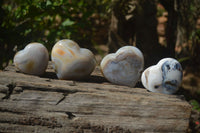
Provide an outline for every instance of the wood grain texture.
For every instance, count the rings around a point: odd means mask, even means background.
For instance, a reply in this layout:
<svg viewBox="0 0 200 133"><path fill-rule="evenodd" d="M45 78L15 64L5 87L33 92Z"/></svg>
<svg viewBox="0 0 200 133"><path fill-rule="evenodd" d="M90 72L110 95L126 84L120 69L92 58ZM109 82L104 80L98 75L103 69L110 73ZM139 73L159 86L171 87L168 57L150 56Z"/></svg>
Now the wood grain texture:
<svg viewBox="0 0 200 133"><path fill-rule="evenodd" d="M97 67L95 71L89 78L84 81L74 81L58 80L51 66L50 62L48 68L44 75L40 77L23 74L18 72L14 66L8 66L4 71L0 72L0 132L40 132L44 133L49 132L62 132L66 133L70 132L85 133L110 133L114 132L119 133L132 133L143 132L148 133L155 132L159 133L168 132L181 133L186 131L188 127L191 110L190 105L179 96L173 95L167 95L149 92L142 88L132 88L124 86L114 85L106 81L102 76L98 67Z"/></svg>

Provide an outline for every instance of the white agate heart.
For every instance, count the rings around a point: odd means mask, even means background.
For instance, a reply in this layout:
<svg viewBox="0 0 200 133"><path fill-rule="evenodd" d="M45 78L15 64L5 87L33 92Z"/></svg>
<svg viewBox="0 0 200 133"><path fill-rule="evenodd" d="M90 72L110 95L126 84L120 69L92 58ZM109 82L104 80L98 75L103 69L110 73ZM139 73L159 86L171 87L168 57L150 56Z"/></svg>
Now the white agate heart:
<svg viewBox="0 0 200 133"><path fill-rule="evenodd" d="M49 59L49 55L47 50L45 46L40 43L34 42L29 44L22 50L16 53L16 55L14 57L14 63L17 68L22 72L27 74L36 75L40 75L44 73L47 67Z"/></svg>
<svg viewBox="0 0 200 133"><path fill-rule="evenodd" d="M51 56L53 64L53 66L57 74L57 77L60 79L81 79L86 77L90 75L94 69L96 65L96 61L94 56L92 52L89 50L84 48L80 48L78 44L77 43L73 41L68 39L64 39L57 42L54 46L52 50Z"/></svg>
<svg viewBox="0 0 200 133"><path fill-rule="evenodd" d="M140 77L141 73L141 72L143 69L144 64L144 60L142 52L137 48L133 46L125 46L121 48L115 53L109 54L103 58L100 65L102 73L108 81L109 81L116 84L129 86L134 87Z"/></svg>
<svg viewBox="0 0 200 133"><path fill-rule="evenodd" d="M150 91L155 92L167 94L172 94L176 92L181 84L182 80L182 68L180 63L176 60L172 58L165 58L161 60L160 60L157 65L152 66L146 69L142 74L141 80L144 87Z"/></svg>

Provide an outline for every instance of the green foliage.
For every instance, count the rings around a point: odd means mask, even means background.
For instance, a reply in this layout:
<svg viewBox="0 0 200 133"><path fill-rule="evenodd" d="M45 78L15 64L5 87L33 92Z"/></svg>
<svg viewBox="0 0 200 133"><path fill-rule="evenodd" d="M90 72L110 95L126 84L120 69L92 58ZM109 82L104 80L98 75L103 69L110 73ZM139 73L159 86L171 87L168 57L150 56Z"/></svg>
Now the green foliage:
<svg viewBox="0 0 200 133"><path fill-rule="evenodd" d="M15 46L18 46L18 50L23 48L27 44L30 42L40 42L44 44L50 51L55 42L61 39L66 38L74 40L79 43L81 47L85 47L89 48L93 46L93 38L96 31L96 20L101 21L108 18L107 10L110 0L73 0L18 0L3 0L0 2L1 6L1 14L3 14L2 20L0 24L0 39L1 47L1 51L7 51L5 53L1 52L0 56L6 60L0 61L0 63L7 61L11 58L13 58L14 52L12 51ZM7 53L7 57L4 56Z"/></svg>
<svg viewBox="0 0 200 133"><path fill-rule="evenodd" d="M187 61L191 58L189 57L181 57L183 58L179 58L178 61L181 63L185 61Z"/></svg>
<svg viewBox="0 0 200 133"><path fill-rule="evenodd" d="M159 4L157 7L157 17L159 17L163 16L163 13L167 11L163 8L165 7L163 7Z"/></svg>
<svg viewBox="0 0 200 133"><path fill-rule="evenodd" d="M192 105L192 109L195 110L199 111L200 113L200 104L195 100L191 100L190 103Z"/></svg>

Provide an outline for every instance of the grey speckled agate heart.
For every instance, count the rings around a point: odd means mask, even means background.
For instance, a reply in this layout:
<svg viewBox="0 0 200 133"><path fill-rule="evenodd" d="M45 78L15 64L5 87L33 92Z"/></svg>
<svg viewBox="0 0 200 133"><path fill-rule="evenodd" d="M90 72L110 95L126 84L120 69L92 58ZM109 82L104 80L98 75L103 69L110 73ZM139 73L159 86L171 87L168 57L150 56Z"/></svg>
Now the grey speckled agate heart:
<svg viewBox="0 0 200 133"><path fill-rule="evenodd" d="M14 57L14 63L15 65L20 71L21 72L28 74L35 75L42 75L45 71L47 67L49 59L49 56L48 51L44 45L40 43L34 42L33 43L29 43L24 49L16 53L16 55Z"/></svg>
<svg viewBox="0 0 200 133"><path fill-rule="evenodd" d="M121 48L115 53L109 54L103 58L100 65L102 73L107 80L111 82L116 84L130 86L130 87L134 87L141 75L141 71L143 70L144 60L142 52L137 48L133 46L125 46Z"/></svg>
<svg viewBox="0 0 200 133"><path fill-rule="evenodd" d="M157 65L152 66L146 69L142 74L141 80L144 87L150 91L155 92L167 94L172 94L176 92L181 84L182 80L182 68L180 63L176 60L172 58L165 58L161 60L160 60Z"/></svg>

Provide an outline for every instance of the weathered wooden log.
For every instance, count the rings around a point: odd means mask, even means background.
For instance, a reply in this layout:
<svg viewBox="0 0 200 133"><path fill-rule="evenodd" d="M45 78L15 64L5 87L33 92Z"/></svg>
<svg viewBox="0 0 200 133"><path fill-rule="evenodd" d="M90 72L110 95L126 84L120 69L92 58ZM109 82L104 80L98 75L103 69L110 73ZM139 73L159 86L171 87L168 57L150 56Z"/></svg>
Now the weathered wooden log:
<svg viewBox="0 0 200 133"><path fill-rule="evenodd" d="M105 133L118 132L116 133L135 132L143 132L147 133L154 132L186 132L187 128L188 128L191 109L190 105L180 97L175 95L167 95L148 92L147 90L140 88L132 88L124 86L114 85L108 82L102 77L98 68L95 71L86 81L74 81L58 80L50 65L45 74L46 75L40 77L23 74L18 72L14 66L8 66L4 71L0 72L0 132L43 132L41 133L50 132L83 132L89 133L94 132Z"/></svg>

